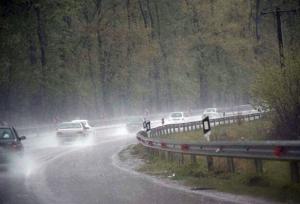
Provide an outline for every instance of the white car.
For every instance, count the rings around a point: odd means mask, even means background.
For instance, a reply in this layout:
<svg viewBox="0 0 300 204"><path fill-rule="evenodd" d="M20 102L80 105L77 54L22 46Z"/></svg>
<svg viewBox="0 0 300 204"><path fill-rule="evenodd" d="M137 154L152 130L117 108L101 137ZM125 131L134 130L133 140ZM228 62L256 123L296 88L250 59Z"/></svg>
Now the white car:
<svg viewBox="0 0 300 204"><path fill-rule="evenodd" d="M172 124L173 123L184 123L186 119L185 114L182 112L173 112L171 113L170 113L168 118L167 121L167 122Z"/></svg>
<svg viewBox="0 0 300 204"><path fill-rule="evenodd" d="M208 116L210 120L211 119L214 119L222 117L222 116L217 110L217 108L209 108L205 109L203 113L203 117L201 118L204 118Z"/></svg>
<svg viewBox="0 0 300 204"><path fill-rule="evenodd" d="M67 141L80 139L84 139L88 137L90 132L87 127L85 127L83 123L79 122L62 122L58 127L56 133L57 139L61 142Z"/></svg>

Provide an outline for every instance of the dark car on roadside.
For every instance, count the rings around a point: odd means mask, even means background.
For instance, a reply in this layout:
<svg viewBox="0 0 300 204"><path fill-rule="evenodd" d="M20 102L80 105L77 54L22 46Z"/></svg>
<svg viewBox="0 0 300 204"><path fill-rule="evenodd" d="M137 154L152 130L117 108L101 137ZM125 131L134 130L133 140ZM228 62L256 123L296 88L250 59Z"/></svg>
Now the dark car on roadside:
<svg viewBox="0 0 300 204"><path fill-rule="evenodd" d="M24 148L22 143L21 141L27 138L24 136L19 136L15 128L14 127L4 126L0 126L0 166L6 166L12 159L17 158L21 158L23 155Z"/></svg>
<svg viewBox="0 0 300 204"><path fill-rule="evenodd" d="M139 117L131 117L133 118L129 118L127 124L126 122L126 127L127 131L131 133L135 132L139 132L138 131L143 129L143 120L144 122L143 118Z"/></svg>

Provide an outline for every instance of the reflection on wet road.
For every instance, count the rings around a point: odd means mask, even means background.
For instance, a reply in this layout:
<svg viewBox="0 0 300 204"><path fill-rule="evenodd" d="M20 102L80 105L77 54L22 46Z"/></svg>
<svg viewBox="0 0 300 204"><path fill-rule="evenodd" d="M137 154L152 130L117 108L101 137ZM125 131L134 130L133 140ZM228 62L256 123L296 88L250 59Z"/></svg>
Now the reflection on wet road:
<svg viewBox="0 0 300 204"><path fill-rule="evenodd" d="M30 138L24 143L26 150L26 156L20 164L14 164L6 171L0 171L0 203L15 204L55 203L60 204L103 203L107 204L120 203L136 204L145 203L224 203L226 202L204 196L170 188L137 175L131 174L113 165L112 160L112 156L118 152L122 146L135 142L135 135L127 133L125 129L121 129L105 130L98 131L93 139L87 141L83 144L78 142L61 145L57 144L54 133L48 133L40 137Z"/></svg>

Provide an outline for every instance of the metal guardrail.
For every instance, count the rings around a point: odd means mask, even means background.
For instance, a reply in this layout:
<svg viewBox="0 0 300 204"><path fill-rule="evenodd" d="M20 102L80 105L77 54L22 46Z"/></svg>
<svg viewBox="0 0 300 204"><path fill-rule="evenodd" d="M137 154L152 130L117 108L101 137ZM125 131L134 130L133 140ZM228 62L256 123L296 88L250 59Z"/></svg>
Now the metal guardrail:
<svg viewBox="0 0 300 204"><path fill-rule="evenodd" d="M262 160L290 161L291 176L292 182L300 182L300 178L298 162L300 161L300 141L253 141L221 141L190 143L169 140L158 138L162 135L195 130L202 128L201 120L196 122L173 124L157 127L153 129L148 133L144 131L137 132L137 138L140 144L149 150L174 154L191 155L191 160L195 160L195 156L207 156L207 165L210 170L212 166L213 157L226 157L230 171L234 172L234 158L254 159L257 173L263 173L263 165ZM250 115L234 116L211 120L213 126L234 123L240 121L249 121L261 118L262 114L248 114Z"/></svg>
<svg viewBox="0 0 300 204"><path fill-rule="evenodd" d="M138 132L137 137L138 141L144 146L150 148L165 151L187 154L194 155L210 156L223 157L244 158L253 159L276 160L300 161L300 141L244 141L234 142L220 141L196 143L184 143L172 141L170 140L156 139L145 137L145 132Z"/></svg>
<svg viewBox="0 0 300 204"><path fill-rule="evenodd" d="M154 128L152 128L149 134L150 137L160 137L158 136L169 134L181 132L185 132L197 130L202 129L202 121L194 121L192 122L169 124L165 125ZM221 118L211 119L210 122L212 127L218 126L219 125L230 124L239 122L244 121L249 121L259 119L262 117L262 113L253 113L255 114L240 115L223 117Z"/></svg>

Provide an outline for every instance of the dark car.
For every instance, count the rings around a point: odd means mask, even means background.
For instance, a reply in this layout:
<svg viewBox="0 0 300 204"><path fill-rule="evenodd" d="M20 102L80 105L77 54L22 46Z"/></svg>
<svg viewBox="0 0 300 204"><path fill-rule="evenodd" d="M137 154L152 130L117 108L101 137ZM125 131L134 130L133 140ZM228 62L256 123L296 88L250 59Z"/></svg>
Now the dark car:
<svg viewBox="0 0 300 204"><path fill-rule="evenodd" d="M0 166L5 165L10 162L10 159L14 157L21 157L23 154L24 148L21 141L27 138L24 136L20 137L14 127L2 126L0 126Z"/></svg>
<svg viewBox="0 0 300 204"><path fill-rule="evenodd" d="M126 127L129 133L130 132L136 132L143 129L143 119L139 117L135 117L127 119L130 121L126 124Z"/></svg>

